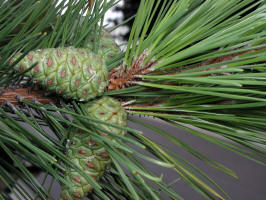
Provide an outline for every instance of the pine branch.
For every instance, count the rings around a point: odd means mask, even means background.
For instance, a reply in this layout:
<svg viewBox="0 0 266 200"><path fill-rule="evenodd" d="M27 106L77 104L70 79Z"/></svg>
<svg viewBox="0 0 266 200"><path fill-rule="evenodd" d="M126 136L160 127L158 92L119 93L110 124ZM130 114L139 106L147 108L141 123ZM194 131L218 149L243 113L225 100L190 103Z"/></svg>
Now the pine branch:
<svg viewBox="0 0 266 200"><path fill-rule="evenodd" d="M43 104L47 104L52 103L56 104L56 101L59 101L54 97L47 97L43 96L44 91L40 90L41 89L23 88L12 89L10 88L6 89L2 89L0 88L1 95L0 98L0 104L2 104L5 102L9 102L12 104L19 104L22 98L23 99L30 101L37 101Z"/></svg>
<svg viewBox="0 0 266 200"><path fill-rule="evenodd" d="M143 160L157 166L172 170L200 194L207 199L231 199L214 181L184 158L170 150L166 146L157 144L137 130L102 120L105 111L96 112L102 119L89 114L87 102L66 101L58 96L42 96L43 91L38 88L31 91L28 85L24 85L22 77L28 72L17 73L15 65L32 50L68 46L87 47L93 33L94 42L92 49L96 54L100 52L100 41L103 30L102 24L105 12L119 1L113 0L81 1L53 2L26 0L22 2L5 1L1 3L0 22L0 81L1 87L0 104L7 102L0 110L0 140L1 148L9 158L0 169L0 177L16 196L33 199L20 185L16 185L14 190L10 183L16 183L10 172L17 171L23 182L37 194L35 198L52 199L47 188L37 181L32 172L25 167L25 161L35 165L65 187L73 188L73 181L78 182L84 179L94 190L89 196L93 199L162 199L164 194L173 199L183 199L178 193L171 189L171 185L164 182L161 174L148 168ZM169 1L161 1L143 0L136 16L126 52L118 55L107 63L110 75L108 89L104 92L105 96L112 96L120 100L127 113L146 115L156 117L256 162L265 165L265 134L265 84L265 13L265 2L248 0L216 1L191 0ZM105 151L99 154L103 159L111 158L113 164L111 169L107 169L104 177L88 175L78 164L64 155L71 147L74 141L68 141L76 134L83 134L82 142L90 139L89 145L99 144ZM127 117L133 122L149 129L165 138L169 142L182 149L211 166L235 178L236 174L226 167L205 156L180 140L174 135L133 118ZM62 177L72 168L78 175L69 180ZM23 52L22 57L10 65L9 62L16 52ZM210 136L206 130L230 141ZM128 132L127 136L116 134L114 130ZM0 198L10 199L8 195L1 193ZM73 195L77 198L80 194L74 191ZM96 104L97 110L102 104ZM10 89L15 84L18 88ZM84 149L77 154L84 154ZM72 64L78 60L72 59ZM29 67L29 72L34 66ZM11 171L5 170L11 167Z"/></svg>
<svg viewBox="0 0 266 200"><path fill-rule="evenodd" d="M116 90L122 89L132 85L135 79L142 78L151 78L157 76L149 76L149 73L153 74L156 73L160 74L163 73L163 77L167 75L167 79L169 79L171 75L182 73L181 76L185 76L185 72L193 71L194 73L188 76L194 75L193 76L197 75L201 77L211 76L216 73L220 73L223 75L229 75L235 72L241 72L244 70L238 69L230 69L226 70L222 69L224 65L230 61L237 59L241 55L252 53L266 48L266 44L261 44L260 48L252 47L252 50L248 50L238 53L223 56L219 58L211 59L204 62L187 68L181 69L175 72L169 72L169 73L161 71L152 72L151 67L157 64L156 62L152 63L152 62L146 64L146 67L141 67L142 63L146 57L144 54L137 60L133 64L128 73L125 69L119 72L119 67L115 68L109 72L109 80L110 80L107 91ZM28 100L36 100L42 104L46 104L50 102L56 103L56 99L42 96L43 91L39 89L32 90L32 88L20 88L14 89L1 90L0 103L3 103L5 100L15 104L19 103L16 97L19 97ZM131 107L137 106L139 107L143 105L131 105ZM154 106L150 103L145 106ZM205 67L208 66L208 68Z"/></svg>

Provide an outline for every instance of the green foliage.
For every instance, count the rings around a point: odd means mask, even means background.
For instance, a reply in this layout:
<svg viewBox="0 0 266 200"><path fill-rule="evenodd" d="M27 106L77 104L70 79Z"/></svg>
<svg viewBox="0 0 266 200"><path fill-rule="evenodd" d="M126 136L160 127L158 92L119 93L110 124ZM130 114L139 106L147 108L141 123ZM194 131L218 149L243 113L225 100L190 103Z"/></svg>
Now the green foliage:
<svg viewBox="0 0 266 200"><path fill-rule="evenodd" d="M266 30L266 1L240 0L176 0L166 1L142 0L128 42L127 50L114 58L115 64L110 61L109 72L119 64L121 71L127 75L134 66L135 61L144 55L144 59L137 67L141 69L148 66L149 72L133 74L127 87L119 90L107 91L103 94L121 100L128 114L138 114L156 117L231 151L261 164L265 166L265 143L266 93L265 81L266 73ZM146 137L141 131L100 120L88 115L83 103L76 101L67 101L58 97L60 105L45 105L19 98L20 104L15 106L8 102L0 108L0 146L12 163L1 157L0 178L18 199L53 199L49 193L55 181L67 185L71 184L62 177L68 166L78 171L95 190L88 196L92 199L162 199L165 195L172 199L184 199L170 187L181 178L206 199L231 199L228 195L206 174L181 156ZM18 52L22 53L21 60L31 50L69 46L85 47L91 39L92 31L95 43L92 50L96 53L99 51L103 20L105 12L119 1L113 0L109 1L101 0L93 1L93 6L86 0L71 0L67 2L26 0L22 1L0 1L0 87L23 86L28 80L22 77L23 73L17 73L14 68L16 62L10 65L9 60ZM81 130L104 148L112 159L112 168L108 170L99 182L95 181L64 155L69 132L72 128ZM169 133L131 117L127 117L130 121L152 130L166 139L172 144L183 149L204 162L228 175L236 178L236 174L225 166L212 160ZM143 160L153 164L176 172L176 180L172 183L165 183L161 174L148 168ZM46 173L42 183L38 182L32 172L26 167L26 163L33 165ZM111 127L129 133L125 136L116 134L103 127ZM49 188L43 186L48 176L52 177ZM11 199L7 194L1 191L0 199ZM99 134L102 130L111 135L112 139ZM31 197L24 184L34 193L35 197ZM205 132L209 131L220 137L215 137ZM19 177L23 184L16 182Z"/></svg>

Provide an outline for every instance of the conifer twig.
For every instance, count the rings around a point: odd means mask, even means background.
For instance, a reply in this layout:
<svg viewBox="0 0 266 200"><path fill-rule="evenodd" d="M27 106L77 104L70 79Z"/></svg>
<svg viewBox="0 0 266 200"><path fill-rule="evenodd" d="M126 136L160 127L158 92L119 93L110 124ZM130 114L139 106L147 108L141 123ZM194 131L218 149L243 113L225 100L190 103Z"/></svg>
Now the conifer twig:
<svg viewBox="0 0 266 200"><path fill-rule="evenodd" d="M123 66L121 70L118 65L118 68L114 68L109 74L110 78L110 83L108 87L108 90L118 90L127 86L131 85L131 82L134 81L135 76L138 75L142 75L147 74L153 71L153 67L156 63L156 61L152 60L151 60L145 64L143 64L144 61L147 57L147 55L145 51L138 57L138 58L133 61L132 65L129 70L125 67Z"/></svg>
<svg viewBox="0 0 266 200"><path fill-rule="evenodd" d="M157 62L153 60L152 60L146 63L148 64L143 65L144 60L147 58L146 52L143 52L138 58L133 61L132 65L128 71L126 67L122 67L121 71L118 70L120 70L119 66L115 68L109 73L110 81L108 88L108 90L118 90L134 83L136 77L154 72L162 73L164 72L162 70L158 70L154 71L153 66L155 66ZM261 50L266 48L264 47L261 48L255 49L227 55L218 58L210 59L206 61L192 66L184 69L178 69L174 72L164 73L164 74L168 75L172 75L184 72L190 70L213 64L224 63L222 62L230 61L237 58L239 56L257 51ZM224 66L220 65L222 66L217 66L199 70L198 72L202 71L206 71L218 69L220 69Z"/></svg>
<svg viewBox="0 0 266 200"><path fill-rule="evenodd" d="M31 101L37 100L39 102L43 104L54 103L56 103L56 99L52 97L47 97L43 95L44 91L37 89L31 90L31 88L27 87L25 88L17 88L13 89L11 88L3 89L5 88L0 88L0 104L5 103L3 102L7 101L13 104L19 104L19 101L17 97L20 97L20 99L23 99Z"/></svg>
<svg viewBox="0 0 266 200"><path fill-rule="evenodd" d="M109 72L109 81L108 90L118 90L125 87L129 86L134 83L135 79L138 75L142 75L147 74L153 72L152 67L157 63L154 61L150 61L144 66L142 66L145 59L147 57L144 52L140 57L133 62L132 66L128 72L124 67L120 73L119 68L115 68ZM12 89L10 88L5 89L0 87L0 103L1 105L4 101L8 101L14 104L18 104L19 102L16 97L19 96L23 99L30 100L30 101L34 100L38 100L41 104L47 104L51 102L53 103L57 102L55 98L43 96L43 91L39 88L32 91L30 87ZM168 73L168 75L172 75L201 67L207 65L221 63L232 60L236 58L241 55L254 52L265 48L266 47L255 49L238 53L227 55L217 58L208 60L199 64L197 64L188 68L182 69L175 72ZM218 66L198 71L205 71L222 68L222 66ZM146 105L138 105L140 106L152 106L152 104L150 103ZM156 71L160 73L160 70Z"/></svg>

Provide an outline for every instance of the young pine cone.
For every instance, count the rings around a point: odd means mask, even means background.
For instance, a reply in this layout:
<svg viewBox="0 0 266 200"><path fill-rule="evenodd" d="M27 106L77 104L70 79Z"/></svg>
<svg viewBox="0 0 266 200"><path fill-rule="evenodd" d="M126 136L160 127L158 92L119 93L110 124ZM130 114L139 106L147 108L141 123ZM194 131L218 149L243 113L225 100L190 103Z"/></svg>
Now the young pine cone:
<svg viewBox="0 0 266 200"><path fill-rule="evenodd" d="M103 94L104 90L108 84L108 72L104 60L99 56L87 49L79 49L72 47L61 47L57 48L50 48L39 50L29 52L14 68L20 72L21 72L35 66L24 74L31 77L36 82L48 89L48 91L54 91L66 98L77 99L75 100L85 101L92 99ZM11 61L12 64L21 54L17 54Z"/></svg>
<svg viewBox="0 0 266 200"><path fill-rule="evenodd" d="M67 155L71 162L76 164L83 172L97 181L103 176L105 170L110 166L111 160L108 154L104 148L99 144L92 140L91 136L81 131L75 131L70 134L70 141L69 146L67 150ZM121 105L119 101L109 97L104 97L98 100L95 100L86 104L90 117L119 126L126 127L126 121L127 115L125 110ZM91 192L93 188L83 176L79 174L76 170L70 167L67 167L65 179L72 183L70 188L66 186L62 186L62 192L60 196L60 200L80 200L87 196L88 192ZM125 135L126 131L109 126L105 125L101 125L103 129L118 135ZM101 134L111 139L113 138L107 133L103 132Z"/></svg>
<svg viewBox="0 0 266 200"><path fill-rule="evenodd" d="M103 58L106 64L109 64L112 59L117 56L122 52L120 48L113 39L111 34L105 30L103 30L102 34L99 40L100 46L99 45L98 55L102 58ZM86 46L89 50L93 51L94 45L94 40L92 36L90 37L89 35L89 42Z"/></svg>

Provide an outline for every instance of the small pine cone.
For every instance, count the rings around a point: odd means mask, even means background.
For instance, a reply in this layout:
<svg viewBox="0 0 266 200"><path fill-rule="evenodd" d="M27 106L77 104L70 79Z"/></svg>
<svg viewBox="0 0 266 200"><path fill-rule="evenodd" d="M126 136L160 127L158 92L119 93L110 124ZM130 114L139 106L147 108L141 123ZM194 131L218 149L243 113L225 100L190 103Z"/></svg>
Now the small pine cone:
<svg viewBox="0 0 266 200"><path fill-rule="evenodd" d="M54 91L66 98L76 99L82 101L86 101L95 97L103 94L104 90L108 84L108 71L102 58L87 49L77 49L73 47L60 47L58 48L50 48L29 52L15 67L15 69L21 72L28 69L37 63L31 70L25 73L28 76L32 77L34 81L42 85L50 91ZM12 64L21 54L17 54L11 61Z"/></svg>
<svg viewBox="0 0 266 200"><path fill-rule="evenodd" d="M100 44L99 51L98 49L98 54L104 59L106 64L110 63L110 62L114 57L118 56L121 52L121 50L112 37L112 35L108 32L105 30L103 30L102 34L99 40ZM89 43L86 46L86 48L91 49L89 50L93 51L94 44L94 40L93 39L89 39ZM92 36L91 38L93 38Z"/></svg>
<svg viewBox="0 0 266 200"><path fill-rule="evenodd" d="M101 99L97 100L95 100L86 104L87 105L90 116L98 120L102 120L111 124L113 124L125 127L127 126L126 123L127 115L124 109L121 105L120 102L110 97L102 97ZM106 125L102 125L103 128L108 131L122 136L126 134L126 131L119 129ZM101 133L104 135L107 133Z"/></svg>
<svg viewBox="0 0 266 200"><path fill-rule="evenodd" d="M70 142L69 147L67 151L67 155L70 160L74 163L86 174L90 176L97 181L103 176L105 170L109 167L111 163L111 159L106 151L103 147L92 140L91 136L81 131L77 131L70 134ZM89 115L94 118L100 120L117 125L121 126L126 127L126 121L127 115L124 109L121 105L119 101L109 97L102 97L104 98L87 103ZM65 179L72 183L71 187L63 186L62 188L62 192L60 196L60 200L80 200L87 196L88 193L92 191L93 187L87 182L85 178L80 175L74 168L68 167L66 171ZM103 128L115 134L124 135L126 134L126 131L104 125ZM112 139L108 134L102 132L101 134Z"/></svg>

